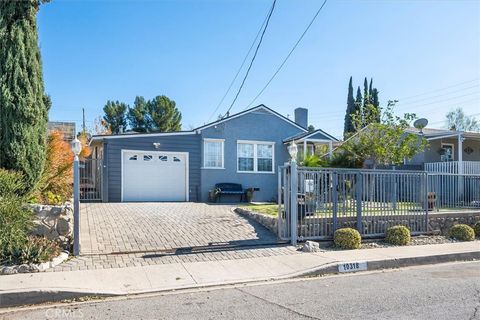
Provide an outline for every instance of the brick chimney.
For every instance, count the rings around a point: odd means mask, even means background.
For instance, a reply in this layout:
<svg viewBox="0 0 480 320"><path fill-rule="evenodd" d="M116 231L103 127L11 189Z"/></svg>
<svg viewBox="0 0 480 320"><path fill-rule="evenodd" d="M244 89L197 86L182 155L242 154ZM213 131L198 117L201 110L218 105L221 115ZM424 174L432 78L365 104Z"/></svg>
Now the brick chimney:
<svg viewBox="0 0 480 320"><path fill-rule="evenodd" d="M304 128L307 129L308 125L308 109L304 108L296 108L294 111L294 119L295 123Z"/></svg>

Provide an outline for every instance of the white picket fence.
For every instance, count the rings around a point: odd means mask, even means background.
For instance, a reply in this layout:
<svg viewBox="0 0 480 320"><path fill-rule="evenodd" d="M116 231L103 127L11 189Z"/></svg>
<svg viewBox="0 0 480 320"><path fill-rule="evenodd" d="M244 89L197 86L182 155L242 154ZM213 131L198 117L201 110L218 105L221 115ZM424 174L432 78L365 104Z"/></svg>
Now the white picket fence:
<svg viewBox="0 0 480 320"><path fill-rule="evenodd" d="M449 162L439 162L425 163L425 171L435 173L466 174L480 174L480 161L461 161L461 165L459 161L451 161ZM461 167L464 169L460 171Z"/></svg>

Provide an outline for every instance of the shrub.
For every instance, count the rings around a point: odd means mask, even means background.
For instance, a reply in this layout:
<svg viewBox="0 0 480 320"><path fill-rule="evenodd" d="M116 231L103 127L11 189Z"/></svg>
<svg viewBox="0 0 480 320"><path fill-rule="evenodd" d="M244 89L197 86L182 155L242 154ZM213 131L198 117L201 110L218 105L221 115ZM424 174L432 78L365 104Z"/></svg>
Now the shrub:
<svg viewBox="0 0 480 320"><path fill-rule="evenodd" d="M356 230L351 228L342 228L337 230L336 230L334 234L334 242L335 246L340 248L343 249L359 249L361 245L361 237L360 233Z"/></svg>
<svg viewBox="0 0 480 320"><path fill-rule="evenodd" d="M476 236L476 237L480 238L480 221L477 221L474 225L473 230L474 228L474 232Z"/></svg>
<svg viewBox="0 0 480 320"><path fill-rule="evenodd" d="M26 189L22 174L18 172L6 170L4 169L0 169L0 199L5 197L20 196L25 193Z"/></svg>
<svg viewBox="0 0 480 320"><path fill-rule="evenodd" d="M399 225L388 228L386 232L386 237L385 239L388 243L401 246L406 245L409 243L411 238L410 231L407 227L400 225Z"/></svg>
<svg viewBox="0 0 480 320"><path fill-rule="evenodd" d="M462 241L473 241L475 238L475 233L473 229L469 226L465 224L457 224L452 227L449 232L449 236L452 238Z"/></svg>

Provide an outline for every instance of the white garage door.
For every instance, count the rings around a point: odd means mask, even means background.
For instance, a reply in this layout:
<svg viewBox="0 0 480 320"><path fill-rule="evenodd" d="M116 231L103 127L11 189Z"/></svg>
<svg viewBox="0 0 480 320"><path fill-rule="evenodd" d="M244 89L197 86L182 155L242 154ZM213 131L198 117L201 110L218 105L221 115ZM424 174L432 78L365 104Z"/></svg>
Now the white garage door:
<svg viewBox="0 0 480 320"><path fill-rule="evenodd" d="M159 152L137 151L123 151L122 178L122 201L188 201L187 193L188 189L188 153Z"/></svg>

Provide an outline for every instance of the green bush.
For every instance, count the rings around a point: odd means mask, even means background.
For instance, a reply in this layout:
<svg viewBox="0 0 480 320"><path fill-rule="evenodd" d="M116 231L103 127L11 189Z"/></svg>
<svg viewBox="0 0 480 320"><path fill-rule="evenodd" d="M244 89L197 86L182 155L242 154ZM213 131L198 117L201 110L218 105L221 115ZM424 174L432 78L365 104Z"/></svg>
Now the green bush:
<svg viewBox="0 0 480 320"><path fill-rule="evenodd" d="M336 230L334 234L334 243L336 247L343 249L359 249L361 246L361 237L360 233L356 230L351 228L343 228Z"/></svg>
<svg viewBox="0 0 480 320"><path fill-rule="evenodd" d="M449 236L457 240L464 241L473 241L475 238L475 233L473 229L469 226L465 224L457 224L452 227L449 232Z"/></svg>
<svg viewBox="0 0 480 320"><path fill-rule="evenodd" d="M23 175L17 172L3 169L0 169L0 199L7 197L20 197L26 192L26 187L24 182Z"/></svg>
<svg viewBox="0 0 480 320"><path fill-rule="evenodd" d="M474 230L475 236L479 238L480 238L480 221L479 221L475 223L473 228Z"/></svg>
<svg viewBox="0 0 480 320"><path fill-rule="evenodd" d="M410 231L406 226L400 225L399 225L388 228L386 232L386 237L385 239L388 243L401 246L406 245L409 243L411 238Z"/></svg>

